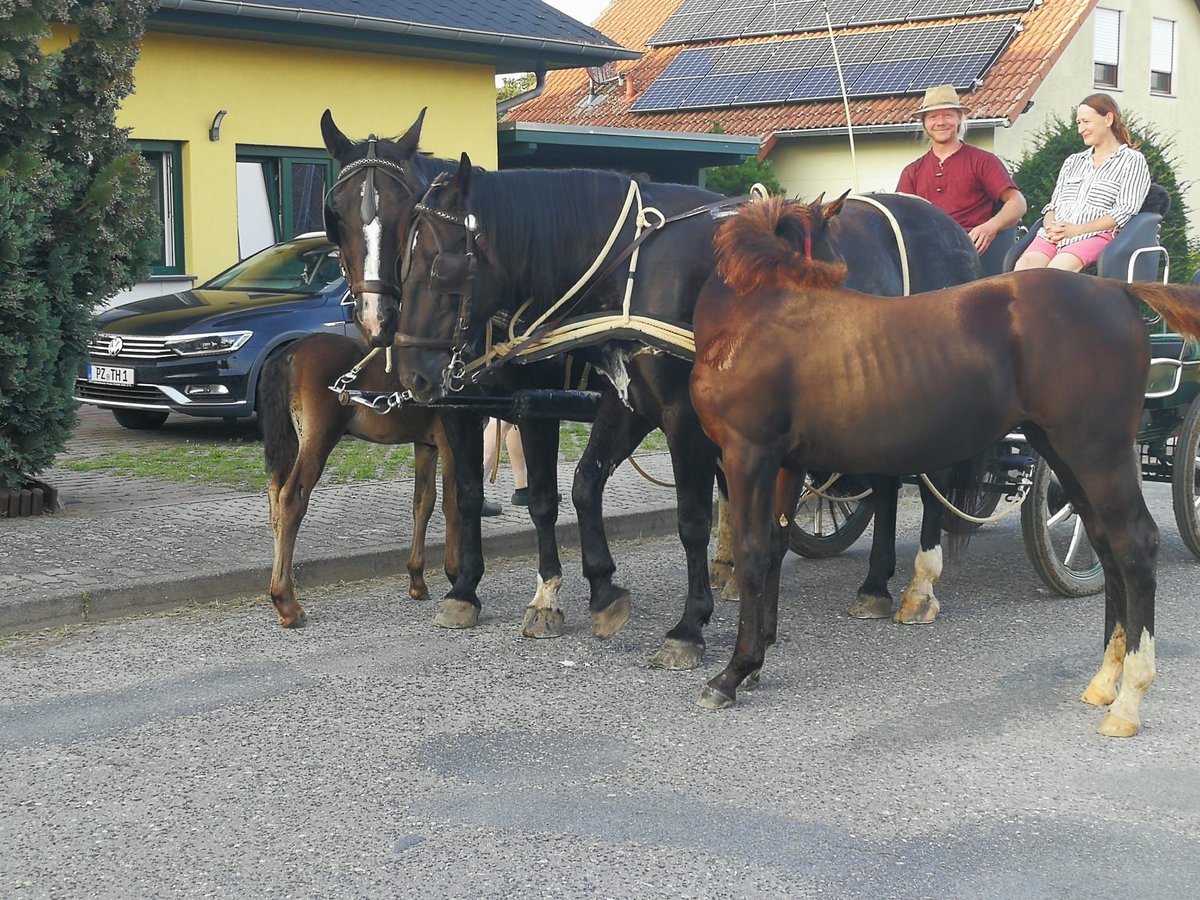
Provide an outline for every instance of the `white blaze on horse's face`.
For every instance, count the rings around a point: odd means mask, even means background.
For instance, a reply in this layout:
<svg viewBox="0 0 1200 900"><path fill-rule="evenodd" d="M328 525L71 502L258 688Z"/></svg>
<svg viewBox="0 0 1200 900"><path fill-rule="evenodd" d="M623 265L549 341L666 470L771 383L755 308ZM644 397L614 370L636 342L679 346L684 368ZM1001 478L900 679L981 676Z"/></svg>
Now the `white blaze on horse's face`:
<svg viewBox="0 0 1200 900"><path fill-rule="evenodd" d="M382 227L381 218L377 215L372 221L363 223L364 257L363 279L367 282L380 282L381 262ZM369 334L376 335L382 331L382 316L380 312L380 297L378 293L363 291L360 297L360 322ZM374 197L376 210L380 204L377 190ZM364 196L368 186L364 184L362 190Z"/></svg>

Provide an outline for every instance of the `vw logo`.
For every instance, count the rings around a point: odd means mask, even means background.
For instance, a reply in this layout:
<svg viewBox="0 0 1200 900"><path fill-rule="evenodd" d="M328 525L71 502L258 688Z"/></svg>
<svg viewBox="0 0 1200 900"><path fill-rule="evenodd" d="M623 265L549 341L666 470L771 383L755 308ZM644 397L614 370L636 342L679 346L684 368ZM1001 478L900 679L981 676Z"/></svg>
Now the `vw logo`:
<svg viewBox="0 0 1200 900"><path fill-rule="evenodd" d="M123 348L123 339L115 336L111 337L106 351L109 356L115 357L119 355Z"/></svg>

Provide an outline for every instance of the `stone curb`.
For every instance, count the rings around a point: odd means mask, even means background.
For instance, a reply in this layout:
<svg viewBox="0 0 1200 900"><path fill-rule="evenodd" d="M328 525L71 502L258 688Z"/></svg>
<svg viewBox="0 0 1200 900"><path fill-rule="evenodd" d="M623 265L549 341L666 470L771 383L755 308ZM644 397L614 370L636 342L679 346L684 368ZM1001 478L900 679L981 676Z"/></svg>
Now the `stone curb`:
<svg viewBox="0 0 1200 900"><path fill-rule="evenodd" d="M265 596L271 573L270 565L258 565L184 578L174 577L147 583L106 587L85 592L33 599L15 606L0 607L0 635L95 622L139 613L181 608L202 599L204 603L259 595L269 607ZM396 544L352 554L304 559L295 564L295 577L306 589L347 581L404 574L409 547ZM674 505L605 516L605 530L610 542L660 536L676 532L677 520ZM531 526L482 535L485 559L536 553L536 534ZM579 547L579 530L573 516L557 523L556 534L560 549ZM426 556L426 571L436 571L441 567L445 543L429 541Z"/></svg>

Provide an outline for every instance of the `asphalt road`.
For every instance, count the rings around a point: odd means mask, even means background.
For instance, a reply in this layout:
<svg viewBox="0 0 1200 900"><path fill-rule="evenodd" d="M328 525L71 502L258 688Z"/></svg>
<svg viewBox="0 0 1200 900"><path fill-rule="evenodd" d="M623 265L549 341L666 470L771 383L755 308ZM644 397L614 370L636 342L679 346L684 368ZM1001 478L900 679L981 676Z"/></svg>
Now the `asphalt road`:
<svg viewBox="0 0 1200 900"><path fill-rule="evenodd" d="M1102 601L1054 599L1033 579L1012 520L986 529L941 583L942 617L930 628L851 620L844 613L865 568L866 541L839 558L817 563L790 557L784 568L780 644L770 652L761 687L728 712L705 712L694 704L703 683L727 662L736 628L736 606L722 603L710 627L708 660L701 671L667 674L645 666L677 611L685 580L680 552L672 539L617 547L623 582L635 589L635 614L623 635L604 645L591 639L577 556L566 555L568 634L551 642L525 641L517 631L534 579L527 560L492 561L482 593L485 611L475 631L451 634L429 626L434 607L407 601L401 581L351 584L305 593L311 624L301 632L280 630L265 599L2 640L0 651L0 896L7 897L1019 897L1191 897L1200 883L1200 720L1188 701L1200 677L1197 572L1151 484L1163 533L1157 640L1159 680L1143 705L1144 732L1125 742L1095 735L1101 713L1076 699L1101 660ZM910 569L916 525L907 522L900 580Z"/></svg>

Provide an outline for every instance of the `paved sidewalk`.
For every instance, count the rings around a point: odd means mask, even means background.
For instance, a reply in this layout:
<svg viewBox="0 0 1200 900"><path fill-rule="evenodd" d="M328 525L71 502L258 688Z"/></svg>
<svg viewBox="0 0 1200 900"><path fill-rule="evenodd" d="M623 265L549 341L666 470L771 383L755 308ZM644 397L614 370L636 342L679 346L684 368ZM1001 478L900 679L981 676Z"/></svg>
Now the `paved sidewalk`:
<svg viewBox="0 0 1200 900"><path fill-rule="evenodd" d="M265 605L273 553L266 495L207 485L190 485L56 469L41 476L59 490L63 511L36 518L0 519L0 634L229 598L261 595ZM301 590L338 581L404 573L412 531L410 480L317 487L296 542L296 579ZM606 529L611 540L672 532L675 528L674 491L649 483L626 463L614 475L605 494ZM503 516L483 519L484 552L488 558L525 554L535 550L534 532L526 510L506 504ZM157 439L153 434L126 432L113 425L107 413L85 408L67 454L86 455L109 442L143 443ZM578 532L569 493L574 463L560 463L559 480L565 499L560 508L558 535L561 546L578 546ZM428 572L440 570L444 538L444 520L439 508L430 523L427 556ZM658 480L672 482L669 456L659 453L637 457L639 464ZM496 485L488 487L487 496L507 500L512 491L503 468Z"/></svg>

